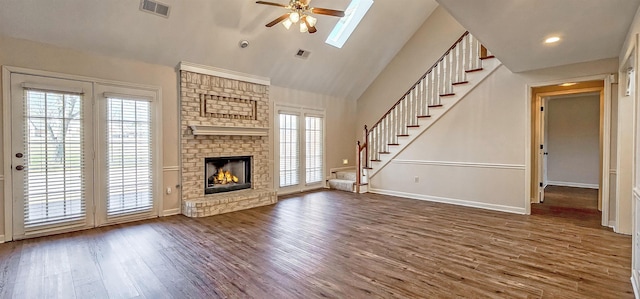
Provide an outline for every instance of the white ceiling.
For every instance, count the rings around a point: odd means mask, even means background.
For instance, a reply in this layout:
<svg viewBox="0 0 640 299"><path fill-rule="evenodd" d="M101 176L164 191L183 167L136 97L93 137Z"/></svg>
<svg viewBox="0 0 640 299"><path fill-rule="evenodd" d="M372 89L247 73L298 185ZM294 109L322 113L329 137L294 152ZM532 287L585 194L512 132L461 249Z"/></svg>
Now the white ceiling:
<svg viewBox="0 0 640 299"><path fill-rule="evenodd" d="M266 29L265 24L284 13L282 8L255 4L255 0L160 0L171 7L169 19L139 11L140 0L0 0L0 34L75 49L174 67L182 60L270 78L275 85L353 99L360 95L421 25L437 6L435 0L377 0L354 33L341 50L323 43L339 18L327 16L318 16L317 33L313 35L300 33L296 30L288 31L281 25ZM312 6L341 10L345 10L350 0L312 0ZM308 50L312 54L305 60L293 56L300 49ZM238 47L240 40L249 40L249 48L242 49ZM271 0L286 4L288 0Z"/></svg>
<svg viewBox="0 0 640 299"><path fill-rule="evenodd" d="M517 72L614 57L618 56L630 25L638 7L640 0L483 0L438 0L459 22L487 46L510 70ZM563 39L554 45L546 45L542 42L551 35L558 35Z"/></svg>

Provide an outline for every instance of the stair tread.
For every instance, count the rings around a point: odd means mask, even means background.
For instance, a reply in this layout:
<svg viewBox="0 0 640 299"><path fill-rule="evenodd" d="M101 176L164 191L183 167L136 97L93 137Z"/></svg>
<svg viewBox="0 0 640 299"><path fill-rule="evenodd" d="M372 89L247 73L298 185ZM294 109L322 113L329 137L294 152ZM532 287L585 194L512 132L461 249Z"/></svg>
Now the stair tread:
<svg viewBox="0 0 640 299"><path fill-rule="evenodd" d="M355 183L355 180L339 179L335 178L337 179L329 179L330 182L341 182L345 183L347 182L351 182Z"/></svg>

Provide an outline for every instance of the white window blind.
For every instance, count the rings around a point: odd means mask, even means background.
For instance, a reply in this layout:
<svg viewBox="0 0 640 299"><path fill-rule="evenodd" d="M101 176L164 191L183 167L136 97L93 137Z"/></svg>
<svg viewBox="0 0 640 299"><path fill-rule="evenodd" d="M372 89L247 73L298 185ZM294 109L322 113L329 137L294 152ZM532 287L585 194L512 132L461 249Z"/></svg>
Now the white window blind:
<svg viewBox="0 0 640 299"><path fill-rule="evenodd" d="M280 166L280 178L279 183L280 187L292 186L299 184L299 162L298 123L298 115L288 114L280 112L279 115L279 126Z"/></svg>
<svg viewBox="0 0 640 299"><path fill-rule="evenodd" d="M24 224L25 228L84 219L86 215L86 185L84 173L85 167L84 131L83 122L83 95L79 93L35 89L25 86L24 115L24 159L26 163L24 171Z"/></svg>
<svg viewBox="0 0 640 299"><path fill-rule="evenodd" d="M305 122L306 164L306 184L321 182L322 181L323 157L323 118L312 116L305 116Z"/></svg>
<svg viewBox="0 0 640 299"><path fill-rule="evenodd" d="M111 94L104 94L107 99L107 130L106 134L107 158L107 216L115 216L150 211L153 207L152 146L151 123L151 104L148 100L140 99L118 98Z"/></svg>

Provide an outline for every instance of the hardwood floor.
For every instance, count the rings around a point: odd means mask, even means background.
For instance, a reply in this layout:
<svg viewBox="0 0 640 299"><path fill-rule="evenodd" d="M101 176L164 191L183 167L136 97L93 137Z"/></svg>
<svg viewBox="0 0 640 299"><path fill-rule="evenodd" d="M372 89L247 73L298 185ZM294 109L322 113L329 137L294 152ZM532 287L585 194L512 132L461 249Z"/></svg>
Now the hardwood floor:
<svg viewBox="0 0 640 299"><path fill-rule="evenodd" d="M543 204L532 204L532 214L537 215L545 215L563 219L563 220L572 222L576 225L597 228L601 228L601 212L597 210L598 202L597 204L598 189L576 188L572 187L554 186L549 185L545 189L545 199Z"/></svg>
<svg viewBox="0 0 640 299"><path fill-rule="evenodd" d="M176 216L61 235L0 244L0 298L237 298L397 298L633 298L630 280L631 238L600 227L589 227L562 217L554 217L542 213L526 216L371 194L356 194L338 191L323 191L284 197L277 205L198 219Z"/></svg>

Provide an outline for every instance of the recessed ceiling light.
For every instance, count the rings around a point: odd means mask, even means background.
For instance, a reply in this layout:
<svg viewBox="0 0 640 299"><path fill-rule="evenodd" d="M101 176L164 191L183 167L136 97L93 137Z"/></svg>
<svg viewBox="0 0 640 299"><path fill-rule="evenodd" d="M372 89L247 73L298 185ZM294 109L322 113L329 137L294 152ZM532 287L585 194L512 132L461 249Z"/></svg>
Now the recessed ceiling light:
<svg viewBox="0 0 640 299"><path fill-rule="evenodd" d="M545 40L545 43L548 44L555 43L559 41L560 39L560 37L556 36L552 36L554 37L550 37Z"/></svg>
<svg viewBox="0 0 640 299"><path fill-rule="evenodd" d="M559 86L566 87L575 85L578 83L572 82L569 82L565 83L559 84Z"/></svg>

